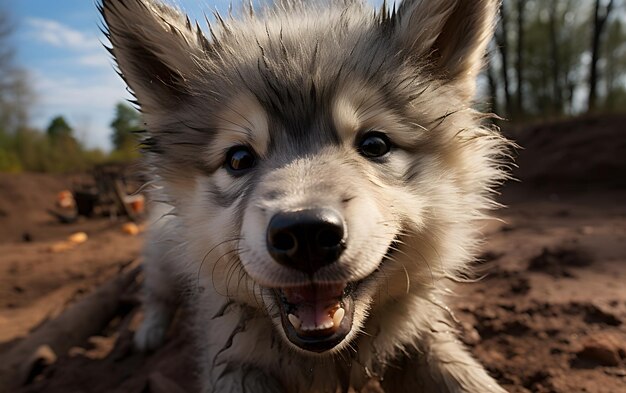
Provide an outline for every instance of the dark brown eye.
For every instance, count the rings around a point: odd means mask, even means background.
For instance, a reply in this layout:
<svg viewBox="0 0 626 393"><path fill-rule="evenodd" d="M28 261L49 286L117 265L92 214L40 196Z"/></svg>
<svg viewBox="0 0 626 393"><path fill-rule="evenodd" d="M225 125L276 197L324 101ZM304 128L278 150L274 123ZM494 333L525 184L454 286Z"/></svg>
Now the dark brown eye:
<svg viewBox="0 0 626 393"><path fill-rule="evenodd" d="M367 158L379 158L384 156L390 152L391 148L391 143L386 135L380 132L373 131L365 134L358 147L360 154Z"/></svg>
<svg viewBox="0 0 626 393"><path fill-rule="evenodd" d="M241 174L247 170L255 166L256 162L255 156L249 148L245 146L235 146L230 149L227 154L225 163L228 170L235 174Z"/></svg>

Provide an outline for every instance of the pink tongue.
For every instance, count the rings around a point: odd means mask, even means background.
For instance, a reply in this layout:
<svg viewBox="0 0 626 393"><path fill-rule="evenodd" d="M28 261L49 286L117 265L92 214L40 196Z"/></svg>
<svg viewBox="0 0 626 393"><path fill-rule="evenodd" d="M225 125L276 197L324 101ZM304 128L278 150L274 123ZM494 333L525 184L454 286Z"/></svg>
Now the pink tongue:
<svg viewBox="0 0 626 393"><path fill-rule="evenodd" d="M294 314L301 320L303 326L322 326L332 322L332 317L334 313L339 307L339 300L342 295L346 284L320 285L313 284L313 285L283 289L283 292L288 302L295 306Z"/></svg>

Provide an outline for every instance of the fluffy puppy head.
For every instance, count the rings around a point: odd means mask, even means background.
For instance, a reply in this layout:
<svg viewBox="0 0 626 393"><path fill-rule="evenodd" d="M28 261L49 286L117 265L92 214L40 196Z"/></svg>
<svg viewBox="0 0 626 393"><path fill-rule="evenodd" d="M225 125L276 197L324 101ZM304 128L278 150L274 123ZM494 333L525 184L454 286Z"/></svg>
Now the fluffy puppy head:
<svg viewBox="0 0 626 393"><path fill-rule="evenodd" d="M427 294L442 277L458 275L467 266L474 242L471 222L490 206L489 189L503 177L498 161L505 144L496 132L480 126L481 115L471 109L478 74L493 29L498 6L497 0L405 0L394 13L382 8L377 14L357 1L307 4L285 2L256 14L251 10L237 19L223 20L218 16L208 38L179 11L152 0L104 0L101 8L114 54L122 74L138 100L148 127L147 158L164 185L165 193L185 226L191 272L206 277L217 292L263 310L289 344L308 353L334 353L349 344L363 327L369 314L391 297Z"/></svg>

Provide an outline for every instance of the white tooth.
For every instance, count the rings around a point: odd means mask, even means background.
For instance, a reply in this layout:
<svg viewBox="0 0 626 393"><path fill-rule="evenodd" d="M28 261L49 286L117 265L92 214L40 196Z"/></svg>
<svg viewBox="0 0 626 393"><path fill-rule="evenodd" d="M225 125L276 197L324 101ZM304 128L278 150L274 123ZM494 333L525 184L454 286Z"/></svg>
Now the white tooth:
<svg viewBox="0 0 626 393"><path fill-rule="evenodd" d="M342 308L338 308L335 312L333 316L333 322L334 326L338 327L343 319L345 315L345 310Z"/></svg>
<svg viewBox="0 0 626 393"><path fill-rule="evenodd" d="M301 327L302 323L302 321L296 316L292 314L288 314L288 319L295 329L299 329Z"/></svg>

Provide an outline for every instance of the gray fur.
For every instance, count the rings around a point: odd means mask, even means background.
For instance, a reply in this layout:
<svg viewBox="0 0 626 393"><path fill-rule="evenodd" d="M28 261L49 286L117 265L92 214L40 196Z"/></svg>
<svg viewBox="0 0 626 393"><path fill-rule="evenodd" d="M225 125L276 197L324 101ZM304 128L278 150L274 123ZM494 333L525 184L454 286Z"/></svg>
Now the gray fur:
<svg viewBox="0 0 626 393"><path fill-rule="evenodd" d="M453 319L443 300L451 279L466 277L478 244L476 225L495 204L491 198L492 189L505 178L507 143L496 130L481 125L486 116L471 109L476 77L493 30L498 0L405 0L396 11L374 11L358 1L301 2L285 0L256 14L250 10L236 19L218 17L207 38L177 10L153 0L104 0L101 8L114 54L123 77L136 95L147 125L146 162L157 185L154 198L174 208L174 215L153 225L147 249L146 286L161 296L148 296L149 317L135 339L141 348L152 348L160 341L169 311L172 276L177 277L192 290L201 369L204 392L277 392L332 392L363 387L369 378L379 378L387 391L462 392L503 392L456 339ZM301 285L312 279L317 283L360 282L354 296L354 325L347 338L332 350L318 355L295 348L285 337L271 288ZM317 271L312 277L273 262L266 249L264 233L273 213L321 206L334 208L345 217L350 240L340 260ZM385 132L394 143L393 151L382 160L368 160L358 153L358 139L371 130ZM224 169L224 157L230 146L247 145L257 154L258 166L237 178ZM176 274L163 275L163 264Z"/></svg>

